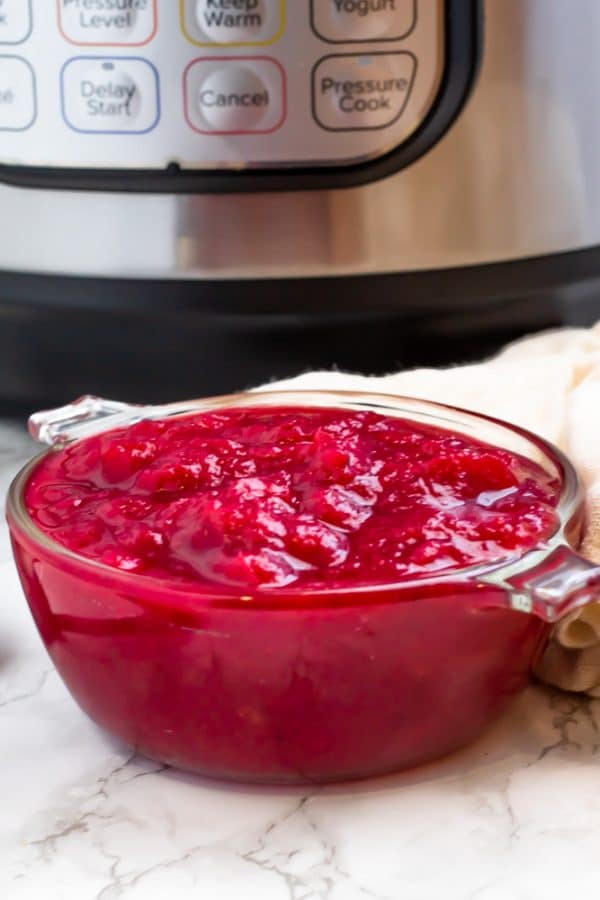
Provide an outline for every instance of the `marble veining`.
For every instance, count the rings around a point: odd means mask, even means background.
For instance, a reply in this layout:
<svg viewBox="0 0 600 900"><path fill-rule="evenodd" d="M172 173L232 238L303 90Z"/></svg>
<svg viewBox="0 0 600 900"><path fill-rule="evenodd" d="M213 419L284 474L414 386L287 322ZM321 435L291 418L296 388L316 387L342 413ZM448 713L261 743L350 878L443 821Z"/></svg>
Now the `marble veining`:
<svg viewBox="0 0 600 900"><path fill-rule="evenodd" d="M414 771L358 783L304 789L230 785L193 777L145 760L97 729L76 707L52 667L29 616L10 557L6 528L0 529L0 750L0 896L9 900L331 900L552 900L570 895L597 896L600 879L600 702L532 686L489 733L470 749ZM0 424L0 490L5 490L13 474L34 450L21 428Z"/></svg>

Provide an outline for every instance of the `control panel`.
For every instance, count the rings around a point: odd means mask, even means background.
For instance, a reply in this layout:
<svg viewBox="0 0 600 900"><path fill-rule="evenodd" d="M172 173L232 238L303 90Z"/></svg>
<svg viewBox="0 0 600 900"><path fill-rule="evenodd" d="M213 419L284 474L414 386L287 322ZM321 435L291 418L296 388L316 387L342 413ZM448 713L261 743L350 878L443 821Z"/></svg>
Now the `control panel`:
<svg viewBox="0 0 600 900"><path fill-rule="evenodd" d="M0 0L0 178L2 166L79 170L212 171L279 170L344 167L379 158L405 143L426 119L438 97L447 62L446 39L449 0Z"/></svg>

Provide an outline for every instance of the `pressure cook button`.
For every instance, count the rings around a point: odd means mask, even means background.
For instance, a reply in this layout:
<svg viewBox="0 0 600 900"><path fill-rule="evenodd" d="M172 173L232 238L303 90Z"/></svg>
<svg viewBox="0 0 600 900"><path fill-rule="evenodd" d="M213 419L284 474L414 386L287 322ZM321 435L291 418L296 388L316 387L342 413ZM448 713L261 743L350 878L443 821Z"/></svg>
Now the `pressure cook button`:
<svg viewBox="0 0 600 900"><path fill-rule="evenodd" d="M186 37L195 44L203 46L213 45L230 46L257 46L270 44L278 40L284 30L285 0L182 0L183 29Z"/></svg>
<svg viewBox="0 0 600 900"><path fill-rule="evenodd" d="M18 57L12 56L0 56L0 131L25 131L34 123L36 116L36 94L35 77L32 69L28 62Z"/></svg>
<svg viewBox="0 0 600 900"><path fill-rule="evenodd" d="M186 71L184 83L186 115L189 125L198 132L208 134L233 134L270 133L282 126L286 113L286 80L284 71L277 61L265 57L251 58L204 58L192 62Z"/></svg>
<svg viewBox="0 0 600 900"><path fill-rule="evenodd" d="M32 21L31 0L0 0L0 44L18 44L23 42L30 36L32 28Z"/></svg>
<svg viewBox="0 0 600 900"><path fill-rule="evenodd" d="M417 67L416 57L410 52L378 53L368 55L338 55L326 57L317 64L313 72L313 115L322 128L333 131L347 131L380 129L388 127L397 121L405 110L412 88Z"/></svg>
<svg viewBox="0 0 600 900"><path fill-rule="evenodd" d="M80 132L115 134L138 134L150 131L157 125L160 113L158 74L152 64L143 59L122 57L113 59L80 57L69 61L62 69L62 104L65 121L73 129Z"/></svg>
<svg viewBox="0 0 600 900"><path fill-rule="evenodd" d="M157 0L58 0L59 23L63 36L72 43L80 45L113 46L137 46L148 43L155 36L157 28Z"/></svg>
<svg viewBox="0 0 600 900"><path fill-rule="evenodd" d="M416 0L311 0L311 13L313 29L320 37L329 42L338 43L398 40L407 36L412 30L416 22Z"/></svg>

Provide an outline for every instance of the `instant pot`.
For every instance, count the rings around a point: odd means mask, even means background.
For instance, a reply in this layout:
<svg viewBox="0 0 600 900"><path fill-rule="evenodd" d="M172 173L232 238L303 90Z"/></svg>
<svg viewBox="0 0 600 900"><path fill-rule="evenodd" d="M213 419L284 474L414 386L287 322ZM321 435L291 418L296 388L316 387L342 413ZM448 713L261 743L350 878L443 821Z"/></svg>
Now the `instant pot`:
<svg viewBox="0 0 600 900"><path fill-rule="evenodd" d="M0 398L7 403L47 403L87 390L147 401L232 390L318 366L380 372L401 366L456 361L481 355L512 335L562 322L584 324L599 315L600 237L600 3L590 0L214 0L0 0Z"/></svg>

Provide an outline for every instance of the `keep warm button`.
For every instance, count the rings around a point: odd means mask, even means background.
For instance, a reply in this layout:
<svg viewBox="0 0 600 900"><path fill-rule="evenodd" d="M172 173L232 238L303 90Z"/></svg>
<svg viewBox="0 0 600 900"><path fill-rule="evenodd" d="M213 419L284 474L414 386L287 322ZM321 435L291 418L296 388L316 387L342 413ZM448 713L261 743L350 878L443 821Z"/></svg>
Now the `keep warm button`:
<svg viewBox="0 0 600 900"><path fill-rule="evenodd" d="M319 125L326 130L339 131L371 130L389 127L401 117L406 108L412 90L417 68L417 61L413 54L408 52L327 56L321 60L313 71L313 114Z"/></svg>
<svg viewBox="0 0 600 900"><path fill-rule="evenodd" d="M71 60L63 67L61 81L63 115L66 122L73 130L86 133L125 134L141 134L152 130L159 120L160 108L158 74L152 63L136 57L103 58L97 57L79 57Z"/></svg>
<svg viewBox="0 0 600 900"><path fill-rule="evenodd" d="M187 39L198 46L256 46L272 44L280 38L285 26L285 0L181 0L182 27Z"/></svg>

